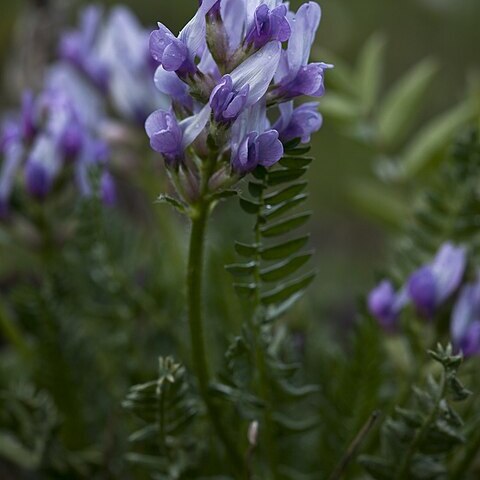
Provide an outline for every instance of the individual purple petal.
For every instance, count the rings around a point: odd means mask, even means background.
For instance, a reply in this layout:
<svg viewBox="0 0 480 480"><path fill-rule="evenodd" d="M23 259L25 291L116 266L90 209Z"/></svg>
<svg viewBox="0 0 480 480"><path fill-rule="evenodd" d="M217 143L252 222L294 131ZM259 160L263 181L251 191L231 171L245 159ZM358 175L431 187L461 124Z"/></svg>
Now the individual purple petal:
<svg viewBox="0 0 480 480"><path fill-rule="evenodd" d="M173 161L181 156L183 150L181 145L183 134L174 114L170 112L158 110L150 115L146 120L145 127L148 136L149 136L151 145L154 150L162 154L168 159Z"/></svg>
<svg viewBox="0 0 480 480"><path fill-rule="evenodd" d="M286 17L287 11L286 5L281 5L271 11L266 4L262 4L255 10L254 21L246 37L245 41L246 45L253 45L255 49L259 49L270 41L274 40L284 42L289 39L291 32L290 25Z"/></svg>
<svg viewBox="0 0 480 480"><path fill-rule="evenodd" d="M265 95L279 63L281 52L281 45L279 41L274 41L267 44L237 67L231 74L234 87L239 92L244 86L249 85L250 90L246 106L250 106L256 103Z"/></svg>
<svg viewBox="0 0 480 480"><path fill-rule="evenodd" d="M268 168L275 164L282 158L284 151L283 145L278 137L278 132L275 130L270 130L259 135L256 140L256 153L258 161L258 164Z"/></svg>

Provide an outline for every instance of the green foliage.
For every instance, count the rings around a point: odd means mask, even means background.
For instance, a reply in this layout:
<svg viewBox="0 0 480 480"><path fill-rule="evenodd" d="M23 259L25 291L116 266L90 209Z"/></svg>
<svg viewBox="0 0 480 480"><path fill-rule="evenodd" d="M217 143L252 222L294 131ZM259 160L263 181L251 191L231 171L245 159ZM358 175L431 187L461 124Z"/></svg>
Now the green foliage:
<svg viewBox="0 0 480 480"><path fill-rule="evenodd" d="M480 210L480 199L478 195L478 185L480 181L480 142L478 130L469 129L459 140L453 149L449 159L435 176L429 189L421 194L416 202L413 217L407 224L405 233L398 243L394 259L394 274L399 278L403 278L420 265L430 260L443 242L450 241L468 246L476 259L479 254L480 238L478 232L478 217Z"/></svg>
<svg viewBox="0 0 480 480"><path fill-rule="evenodd" d="M160 357L159 362L159 372L157 380L132 387L122 405L142 420L145 426L131 435L129 439L132 445L138 451L127 454L127 460L151 471L151 478L159 480L174 480L184 478L191 478L192 468L198 460L198 453L199 445L191 431L191 425L199 410L198 400L191 393L185 369L182 365L175 363L172 357Z"/></svg>
<svg viewBox="0 0 480 480"><path fill-rule="evenodd" d="M460 355L454 355L450 344L445 348L438 344L437 350L429 352L434 361L442 366L442 371L439 379L429 374L426 386L422 389L413 387L414 400L408 408L398 407L393 418L387 418L382 428L381 452L379 456L364 456L359 460L372 477L379 480L424 479L448 479L447 460L454 450L465 442L463 431L463 422L458 414L453 408L451 402L462 402L471 394L459 380L457 374L463 359Z"/></svg>
<svg viewBox="0 0 480 480"><path fill-rule="evenodd" d="M312 408L311 396L319 391L314 385L304 385L294 349L284 328L277 325L275 321L296 303L316 276L313 272L300 273L311 257L312 253L300 251L308 243L309 235L295 233L299 228L303 227L310 217L312 212L297 213L296 209L308 199L304 193L307 183L299 180L307 171L311 158L305 155L310 148L300 146L296 140L285 147L285 157L279 163L279 167L268 171L262 167L257 168L248 184L249 197L241 196L240 207L255 219L253 243L248 244L236 242L235 251L247 260L243 263L227 265L226 269L233 275L237 292L248 299L253 319L245 324L240 335L235 338L226 355L226 368L219 384L215 385L216 394L232 403L241 416L251 422L259 422L258 448L263 455L254 455L252 462L252 471L269 472L277 478L303 478L297 470L305 470L305 465L292 455L292 442L300 442L308 432L317 425L318 420ZM250 446L255 452L256 443ZM266 459L266 463L261 462L262 456Z"/></svg>
<svg viewBox="0 0 480 480"><path fill-rule="evenodd" d="M331 58L336 67L327 76L329 87L321 105L321 112L332 121L336 122L347 136L368 147L368 152L372 160L374 178L358 179L350 185L348 195L354 206L363 213L395 229L402 229L401 217L405 212L406 196L410 192L405 187L418 180L428 184L428 176L444 161L448 148L455 136L479 115L478 100L478 85L471 88L464 101L425 121L421 128L415 128L419 123L439 67L433 59L426 59L414 66L387 89L384 85L383 74L386 62L385 42L380 35L373 35L367 42L360 53L357 65L353 68L326 52L321 57Z"/></svg>

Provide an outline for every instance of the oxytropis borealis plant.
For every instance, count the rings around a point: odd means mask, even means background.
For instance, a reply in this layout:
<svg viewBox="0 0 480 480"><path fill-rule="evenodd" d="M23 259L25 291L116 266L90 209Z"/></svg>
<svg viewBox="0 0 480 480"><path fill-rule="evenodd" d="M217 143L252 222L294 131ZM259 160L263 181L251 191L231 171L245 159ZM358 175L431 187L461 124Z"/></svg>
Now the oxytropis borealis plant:
<svg viewBox="0 0 480 480"><path fill-rule="evenodd" d="M314 2L305 3L295 13L283 1L203 0L193 18L177 36L160 23L149 39L152 58L159 64L155 74L155 84L170 100L170 108L156 111L149 116L145 124L152 148L163 156L165 166L176 192L176 196L162 195L161 199L171 204L191 220L187 281L187 303L192 357L191 362L202 403L234 473L242 475L257 464L276 479L291 460L282 453L286 441L281 435L282 429L299 432L310 429L316 420L296 420L289 409L291 400L302 401L317 389L289 383L295 372L295 366L286 362L283 337L273 326L274 321L296 301L314 277L313 273L297 274L312 254L300 252L309 235L288 235L307 221L310 213L294 213L293 209L305 201L306 182L298 182L312 158L304 157L311 134L321 127L322 119L314 102L295 107L294 102L300 96L321 97L324 93L324 72L332 66L324 63L309 63L310 52L321 17L320 7ZM235 250L248 261L226 267L235 276L235 288L249 300L251 317L226 354L227 366L220 383L208 361L202 302L204 259L208 217L219 200L242 193L241 208L255 217L253 243L236 243ZM176 381L176 370L159 383L156 394L165 402L165 386ZM127 404L135 410L135 404L146 390L133 389ZM229 406L243 418L228 426L225 421ZM283 393L273 402L272 391ZM251 181L239 183L251 173ZM168 449L168 440L161 447Z"/></svg>

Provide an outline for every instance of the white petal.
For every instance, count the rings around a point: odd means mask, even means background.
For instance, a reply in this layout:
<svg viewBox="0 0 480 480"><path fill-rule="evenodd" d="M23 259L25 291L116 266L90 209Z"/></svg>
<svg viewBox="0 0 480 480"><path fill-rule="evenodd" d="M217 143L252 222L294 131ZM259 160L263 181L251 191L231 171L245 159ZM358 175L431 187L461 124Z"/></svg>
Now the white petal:
<svg viewBox="0 0 480 480"><path fill-rule="evenodd" d="M184 120L179 124L183 132L182 147L184 149L188 147L192 143L193 143L205 127L210 118L211 113L211 109L208 103L199 113Z"/></svg>
<svg viewBox="0 0 480 480"><path fill-rule="evenodd" d="M279 64L282 49L280 42L274 41L268 43L257 52L251 56L233 71L231 75L235 89L239 90L248 84L250 88L249 95L247 103L247 107L252 105L262 98L267 91Z"/></svg>

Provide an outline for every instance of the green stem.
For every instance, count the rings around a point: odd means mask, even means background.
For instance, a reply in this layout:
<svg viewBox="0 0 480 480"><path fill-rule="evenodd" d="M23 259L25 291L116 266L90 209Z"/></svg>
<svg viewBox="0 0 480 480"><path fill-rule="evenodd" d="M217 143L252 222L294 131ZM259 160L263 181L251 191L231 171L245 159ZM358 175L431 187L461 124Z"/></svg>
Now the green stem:
<svg viewBox="0 0 480 480"><path fill-rule="evenodd" d="M446 386L446 373L443 371L441 383L435 405L430 413L423 423L421 427L417 432L402 460L395 476L393 480L401 480L409 478L409 470L413 456L426 436L431 425L434 421L437 415L441 401L445 394Z"/></svg>
<svg viewBox="0 0 480 480"><path fill-rule="evenodd" d="M255 352L259 383L259 389L260 397L266 403L263 413L265 441L268 463L274 480L279 477L278 466L278 457L275 443L274 426L271 409L272 403L269 385L267 361L262 343L261 319L257 319L253 326L255 346ZM261 282L259 265L261 260L258 252L255 259L256 267L254 272L255 292L255 299L254 304L257 308L261 305L260 290L260 286ZM257 221L255 228L255 242L258 246L261 241L260 221ZM259 198L259 202L262 206L264 202L263 190Z"/></svg>
<svg viewBox="0 0 480 480"><path fill-rule="evenodd" d="M187 288L188 317L192 351L193 365L198 382L200 393L205 404L212 424L219 438L222 442L235 470L239 475L244 469L243 460L226 430L216 405L209 395L210 374L205 346L205 340L202 309L203 278L206 231L211 204L207 199L206 187L196 205L192 207L191 220L191 231L188 263Z"/></svg>

